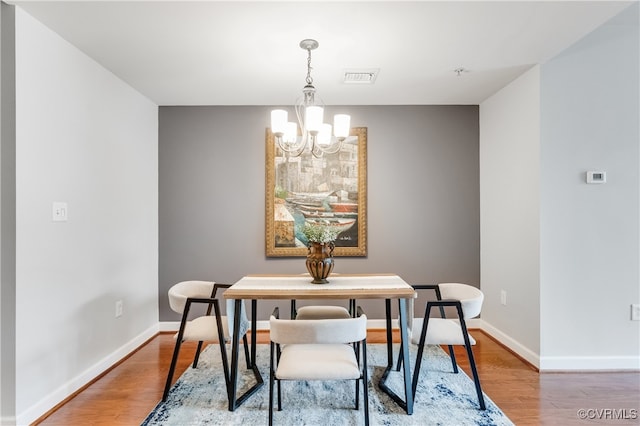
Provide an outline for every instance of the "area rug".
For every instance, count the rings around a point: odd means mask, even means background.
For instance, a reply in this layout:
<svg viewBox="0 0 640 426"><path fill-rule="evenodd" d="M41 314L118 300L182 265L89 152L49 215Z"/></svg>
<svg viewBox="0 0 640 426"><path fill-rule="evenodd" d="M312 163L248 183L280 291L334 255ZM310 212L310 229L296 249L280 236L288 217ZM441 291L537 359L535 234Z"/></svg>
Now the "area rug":
<svg viewBox="0 0 640 426"><path fill-rule="evenodd" d="M457 374L453 373L449 357L439 346L425 348L413 414L409 415L377 386L384 371L387 357L385 344L368 344L367 349L369 380L369 412L371 425L457 425L514 425L485 394L486 410L480 411L473 382L462 370ZM233 412L229 411L218 346L208 346L201 355L197 370L189 367L172 388L166 402L160 402L142 423L146 426L159 425L187 426L192 425L263 425L268 423L268 407L269 389L268 382L269 344L260 344L257 348L258 365L265 381L261 389ZM283 411L274 410L274 425L364 425L362 403L359 411L355 411L355 382L313 382L282 382ZM239 375L239 394L254 383L253 374L247 370L242 356ZM401 372L392 371L386 383L399 395L403 395L403 384ZM412 346L411 359L415 361L415 354ZM394 347L394 354L398 355L398 347Z"/></svg>

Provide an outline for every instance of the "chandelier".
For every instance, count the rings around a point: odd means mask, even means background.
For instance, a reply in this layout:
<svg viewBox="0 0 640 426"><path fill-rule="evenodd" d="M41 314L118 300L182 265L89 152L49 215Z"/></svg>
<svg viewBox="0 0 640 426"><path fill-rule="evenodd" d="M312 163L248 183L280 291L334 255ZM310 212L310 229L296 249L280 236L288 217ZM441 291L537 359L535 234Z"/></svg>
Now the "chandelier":
<svg viewBox="0 0 640 426"><path fill-rule="evenodd" d="M331 154L339 151L344 140L349 136L350 128L350 116L345 114L335 114L333 125L324 123L324 104L316 92L311 75L311 51L317 48L320 44L314 39L305 39L300 42L299 46L308 52L306 84L302 90L302 95L296 102L295 109L298 122L289 122L287 110L278 109L271 111L271 130L278 144L282 150L293 156L299 156L307 149L316 157L320 157L324 154Z"/></svg>

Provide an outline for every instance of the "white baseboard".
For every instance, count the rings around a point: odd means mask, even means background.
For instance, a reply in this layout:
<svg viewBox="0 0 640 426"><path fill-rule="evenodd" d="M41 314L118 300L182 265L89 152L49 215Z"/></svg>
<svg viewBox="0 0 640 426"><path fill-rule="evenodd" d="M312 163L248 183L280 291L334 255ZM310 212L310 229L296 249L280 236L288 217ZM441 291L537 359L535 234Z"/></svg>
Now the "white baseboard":
<svg viewBox="0 0 640 426"><path fill-rule="evenodd" d="M561 357L552 356L548 357L544 356L540 358L540 371L548 372L559 371L571 371L575 372L582 371L586 372L607 371L640 371L640 357L635 356L601 356L595 357L591 356Z"/></svg>
<svg viewBox="0 0 640 426"><path fill-rule="evenodd" d="M16 418L14 417L8 417L4 416L6 417L0 417L0 426L12 426L17 425Z"/></svg>
<svg viewBox="0 0 640 426"><path fill-rule="evenodd" d="M482 319L475 320L481 323L480 324L479 328L525 360L540 370L540 359L539 355L531 350L527 347L503 332Z"/></svg>
<svg viewBox="0 0 640 426"><path fill-rule="evenodd" d="M180 325L180 321L162 321L164 322L159 322L159 332L167 332L178 331Z"/></svg>
<svg viewBox="0 0 640 426"><path fill-rule="evenodd" d="M483 324L479 327L485 332L519 356L534 366L541 372L576 372L580 371L587 372L614 371L640 371L640 356L541 356L485 321L479 320Z"/></svg>
<svg viewBox="0 0 640 426"><path fill-rule="evenodd" d="M16 416L15 422L6 424L24 425L28 425L32 423L48 411L103 373L134 351L149 339L156 335L159 330L158 324L155 324L119 348L108 356L104 358L77 376L66 382L57 389L26 410Z"/></svg>

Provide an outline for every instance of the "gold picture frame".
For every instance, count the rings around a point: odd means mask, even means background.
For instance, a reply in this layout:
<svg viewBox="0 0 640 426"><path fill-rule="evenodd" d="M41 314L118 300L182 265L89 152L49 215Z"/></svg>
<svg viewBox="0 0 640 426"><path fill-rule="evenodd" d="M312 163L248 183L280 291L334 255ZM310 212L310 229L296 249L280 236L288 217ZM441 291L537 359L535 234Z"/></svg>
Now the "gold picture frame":
<svg viewBox="0 0 640 426"><path fill-rule="evenodd" d="M324 154L318 159L308 151L297 157L288 155L278 146L270 129L266 129L266 167L265 210L266 226L265 236L267 257L295 257L306 256L308 252L301 229L305 221L330 221L344 228L335 242L334 256L367 256L367 127L351 128L350 135L336 154Z"/></svg>

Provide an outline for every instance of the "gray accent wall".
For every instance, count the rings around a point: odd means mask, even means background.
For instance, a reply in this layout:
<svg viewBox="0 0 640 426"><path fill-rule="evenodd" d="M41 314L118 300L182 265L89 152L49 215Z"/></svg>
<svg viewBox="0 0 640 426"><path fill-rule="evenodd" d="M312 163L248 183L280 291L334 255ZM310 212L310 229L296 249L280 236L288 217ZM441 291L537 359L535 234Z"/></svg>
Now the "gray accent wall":
<svg viewBox="0 0 640 426"><path fill-rule="evenodd" d="M394 272L410 283L465 282L478 287L480 282L479 239L479 186L478 147L479 133L478 106L355 106L344 108L352 115L352 127L368 127L368 257L337 258L334 272L344 273ZM167 291L174 283L185 280L209 280L232 283L248 273L306 273L304 258L266 258L265 250L265 130L269 123L270 107L186 107L159 107L159 321L176 321L180 318L168 308ZM380 301L362 301L370 318L384 318L384 304ZM288 308L288 301L258 303L258 320L266 320L274 305Z"/></svg>
<svg viewBox="0 0 640 426"><path fill-rule="evenodd" d="M1 31L0 40L0 194L0 360L0 424L11 424L15 422L16 355L15 351L16 339L16 231L16 167L15 163L16 143L16 127L15 123L16 109L15 70L15 8L2 2L0 6Z"/></svg>

